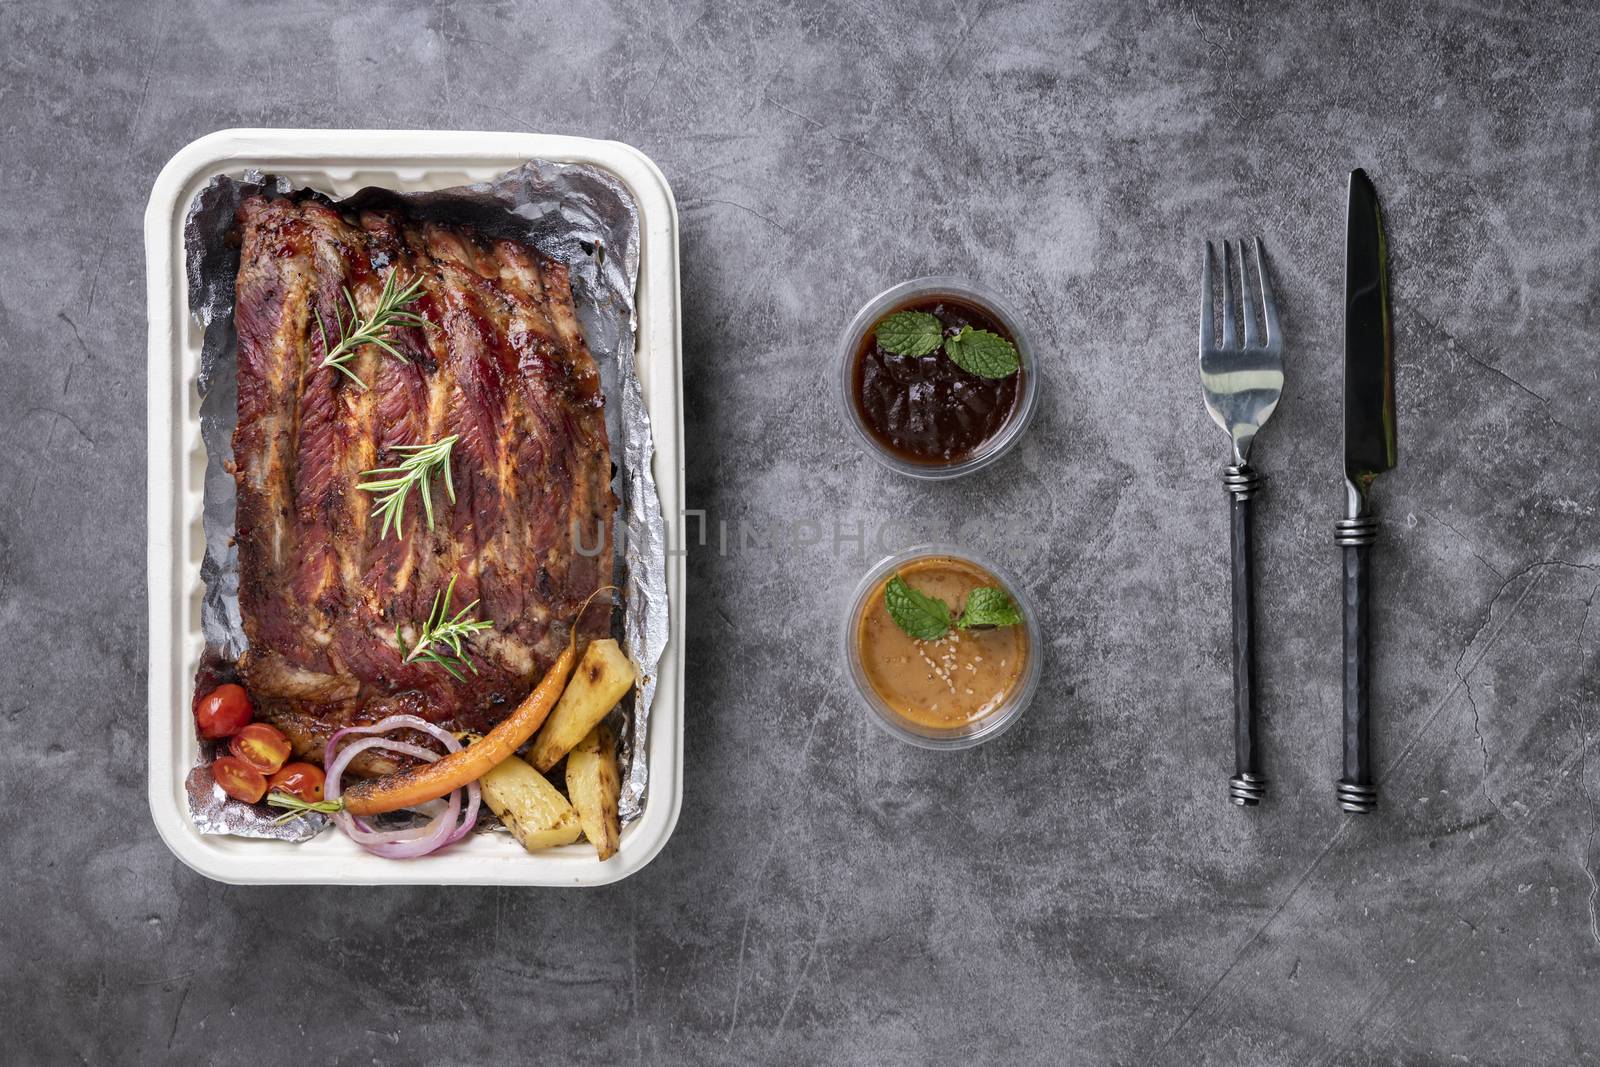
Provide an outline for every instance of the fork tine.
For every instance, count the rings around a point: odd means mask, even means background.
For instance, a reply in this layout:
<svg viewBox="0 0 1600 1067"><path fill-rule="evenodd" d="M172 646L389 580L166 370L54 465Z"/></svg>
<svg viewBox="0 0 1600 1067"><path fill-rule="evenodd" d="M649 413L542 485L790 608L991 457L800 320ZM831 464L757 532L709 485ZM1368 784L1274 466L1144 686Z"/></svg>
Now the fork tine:
<svg viewBox="0 0 1600 1067"><path fill-rule="evenodd" d="M1255 252L1262 304L1262 315L1265 332L1265 343L1271 345L1279 341L1281 336L1275 300L1268 277L1268 273L1261 240L1258 236L1254 241Z"/></svg>
<svg viewBox="0 0 1600 1067"><path fill-rule="evenodd" d="M1202 355L1215 344L1214 329L1214 304L1212 263L1213 253L1211 242L1206 240L1203 253L1202 286L1202 302L1199 347Z"/></svg>
<svg viewBox="0 0 1600 1067"><path fill-rule="evenodd" d="M1237 320L1234 309L1236 294L1234 289L1233 250L1230 242L1223 240L1223 327L1221 347L1226 350L1231 350L1236 347L1238 338Z"/></svg>
<svg viewBox="0 0 1600 1067"><path fill-rule="evenodd" d="M1238 242L1238 263L1241 299L1241 311L1243 326L1243 346L1251 349L1262 343L1250 295L1249 277L1244 242Z"/></svg>

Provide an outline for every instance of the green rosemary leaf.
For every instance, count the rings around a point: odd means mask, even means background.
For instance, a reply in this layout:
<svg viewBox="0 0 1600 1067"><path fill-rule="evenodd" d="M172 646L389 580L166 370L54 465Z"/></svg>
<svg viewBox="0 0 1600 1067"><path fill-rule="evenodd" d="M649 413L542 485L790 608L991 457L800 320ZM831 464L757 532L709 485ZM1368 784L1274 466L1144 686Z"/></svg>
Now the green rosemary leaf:
<svg viewBox="0 0 1600 1067"><path fill-rule="evenodd" d="M345 366L365 344L371 344L402 362L410 362L391 342L391 329L396 326L427 327L433 325L422 316L404 309L421 294L423 283L419 277L402 289L397 288L397 274L390 271L371 316L363 319L351 288L345 286L343 294L349 313L348 323L342 314L337 316L338 340L330 350L326 331L319 312L314 312L325 355L322 365L342 372L362 389L369 388L364 381Z"/></svg>
<svg viewBox="0 0 1600 1067"><path fill-rule="evenodd" d="M356 483L357 489L379 495L372 514L382 519L380 539L387 537L392 526L398 537L404 537L403 519L406 500L413 486L418 489L423 501L427 526L430 530L434 528L435 517L432 502L432 479L439 469L443 468L451 502L456 500L449 472L453 447L459 435L452 435L428 445L397 446L391 450L406 456L399 465L363 471L362 477L369 480Z"/></svg>
<svg viewBox="0 0 1600 1067"><path fill-rule="evenodd" d="M462 668L478 673L464 643L472 634L493 628L493 621L470 619L466 617L480 602L475 600L450 617L450 604L456 580L453 576L447 587L437 594L428 618L419 629L416 643L407 653L404 640L397 631L397 641L406 663L429 662L439 666L459 681L466 682Z"/></svg>

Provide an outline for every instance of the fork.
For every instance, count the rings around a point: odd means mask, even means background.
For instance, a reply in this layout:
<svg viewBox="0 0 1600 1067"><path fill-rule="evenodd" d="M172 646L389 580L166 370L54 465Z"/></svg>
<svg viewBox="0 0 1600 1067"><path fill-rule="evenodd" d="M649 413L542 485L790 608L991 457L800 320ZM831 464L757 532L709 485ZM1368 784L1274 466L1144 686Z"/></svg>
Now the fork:
<svg viewBox="0 0 1600 1067"><path fill-rule="evenodd" d="M1262 773L1256 736L1254 644L1253 639L1252 500L1260 492L1263 476L1247 463L1253 439L1279 403L1283 382L1283 340L1260 239L1253 240L1259 285L1261 330L1257 329L1251 310L1243 242L1222 242L1222 328L1220 340L1214 334L1213 243L1206 241L1202 278L1202 304L1199 346L1199 370L1206 407L1214 421L1231 437L1233 463L1223 470L1223 485L1231 497L1232 643L1236 771L1229 783L1230 800L1240 806L1256 806L1266 794L1267 780ZM1237 259L1238 287L1233 278Z"/></svg>

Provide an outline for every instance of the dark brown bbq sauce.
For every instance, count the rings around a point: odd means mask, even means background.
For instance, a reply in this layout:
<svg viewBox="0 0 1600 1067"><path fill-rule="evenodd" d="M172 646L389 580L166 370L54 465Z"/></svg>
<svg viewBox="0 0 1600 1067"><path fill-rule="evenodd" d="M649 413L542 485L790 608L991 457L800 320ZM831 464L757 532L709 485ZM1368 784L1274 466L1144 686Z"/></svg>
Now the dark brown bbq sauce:
<svg viewBox="0 0 1600 1067"><path fill-rule="evenodd" d="M1024 368L1004 379L986 379L963 370L940 348L923 357L908 357L886 352L875 340L876 323L902 310L931 312L943 324L945 337L956 335L965 326L996 333L1015 344L1015 339L993 315L975 304L947 295L930 295L888 309L859 342L853 369L852 390L854 402L872 436L890 452L910 462L934 466L960 462L1001 431L1017 406Z"/></svg>

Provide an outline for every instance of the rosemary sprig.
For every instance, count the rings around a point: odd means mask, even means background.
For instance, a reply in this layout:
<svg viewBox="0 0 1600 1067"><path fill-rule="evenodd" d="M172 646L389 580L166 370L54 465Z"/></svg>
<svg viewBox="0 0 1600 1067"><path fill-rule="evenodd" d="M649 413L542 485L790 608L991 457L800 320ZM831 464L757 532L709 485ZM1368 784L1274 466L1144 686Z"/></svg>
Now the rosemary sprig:
<svg viewBox="0 0 1600 1067"><path fill-rule="evenodd" d="M477 671L463 648L463 640L475 633L493 628L493 622L465 618L480 601L475 600L450 617L450 603L456 581L454 575L446 589L436 596L430 615L420 628L416 645L409 650L397 630L397 643L406 663L425 661L439 665L458 681L467 681L458 669L464 666L476 675Z"/></svg>
<svg viewBox="0 0 1600 1067"><path fill-rule="evenodd" d="M287 793L274 790L265 797L268 806L290 809L272 820L272 825L280 825L313 811L325 814L334 814L344 809L342 800L306 801Z"/></svg>
<svg viewBox="0 0 1600 1067"><path fill-rule="evenodd" d="M391 344L388 332L394 326L426 327L432 324L424 317L404 309L420 295L424 283L419 276L403 289L397 288L397 271L390 271L371 316L362 319L352 291L347 286L342 291L349 309L349 319L347 323L342 312L336 315L337 342L330 348L320 312L313 311L326 355L321 366L333 368L348 377L363 390L368 388L365 382L346 366L362 345L373 344L402 362L409 362L406 356Z"/></svg>
<svg viewBox="0 0 1600 1067"><path fill-rule="evenodd" d="M408 454L398 466L365 470L360 477L383 476L376 480L357 483L356 488L365 491L384 494L378 499L372 515L384 518L379 540L388 536L392 524L398 537L403 537L403 515L406 498L413 484L418 487L425 511L428 529L434 529L434 515L431 497L431 479L442 468L447 493L451 503L455 501L450 461L452 448L459 435L451 435L432 444L393 446L394 451Z"/></svg>

